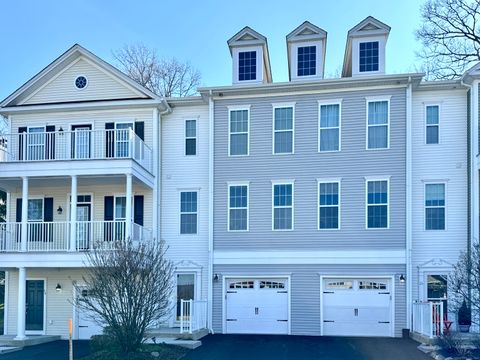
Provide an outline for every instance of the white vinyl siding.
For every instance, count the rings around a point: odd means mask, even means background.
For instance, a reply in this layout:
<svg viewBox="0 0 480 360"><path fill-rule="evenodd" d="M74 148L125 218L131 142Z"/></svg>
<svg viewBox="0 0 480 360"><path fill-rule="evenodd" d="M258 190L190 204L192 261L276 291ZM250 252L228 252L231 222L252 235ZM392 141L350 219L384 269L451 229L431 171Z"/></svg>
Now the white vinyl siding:
<svg viewBox="0 0 480 360"><path fill-rule="evenodd" d="M340 126L341 128L341 102L336 103L324 104L319 104L319 151L322 152L339 151L341 147L340 141L341 135Z"/></svg>
<svg viewBox="0 0 480 360"><path fill-rule="evenodd" d="M439 144L440 126L439 120L440 118L440 109L439 105L426 105L425 110L425 138L426 144Z"/></svg>
<svg viewBox="0 0 480 360"><path fill-rule="evenodd" d="M249 188L248 184L234 184L229 185L228 204L228 221L229 231L248 231L248 226Z"/></svg>
<svg viewBox="0 0 480 360"><path fill-rule="evenodd" d="M231 109L229 112L229 155L234 156L249 155L249 109Z"/></svg>
<svg viewBox="0 0 480 360"><path fill-rule="evenodd" d="M294 152L294 105L273 105L273 154L290 154Z"/></svg>
<svg viewBox="0 0 480 360"><path fill-rule="evenodd" d="M385 149L389 148L389 100L367 100L367 149Z"/></svg>
<svg viewBox="0 0 480 360"><path fill-rule="evenodd" d="M294 222L294 184L291 182L280 182L272 184L273 221L272 226L273 230L293 230Z"/></svg>

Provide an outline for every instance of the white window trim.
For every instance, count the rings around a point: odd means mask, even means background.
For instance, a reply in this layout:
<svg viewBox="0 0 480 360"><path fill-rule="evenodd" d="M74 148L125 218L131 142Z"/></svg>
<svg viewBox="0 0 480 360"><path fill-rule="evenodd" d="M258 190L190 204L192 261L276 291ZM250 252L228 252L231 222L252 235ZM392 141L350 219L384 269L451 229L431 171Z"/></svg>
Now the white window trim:
<svg viewBox="0 0 480 360"><path fill-rule="evenodd" d="M262 46L249 46L247 47L234 48L232 51L233 59L232 63L233 67L233 83L237 85L246 84L259 83L263 82L264 75L263 64L263 50ZM251 80L239 80L239 53L244 52L249 52L254 50L256 53L256 78Z"/></svg>
<svg viewBox="0 0 480 360"><path fill-rule="evenodd" d="M424 104L424 131L425 135L424 137L425 141L425 145L439 145L441 144L440 137L440 133L441 113L442 111L440 102L434 102L430 103L426 102ZM427 124L427 107L431 107L433 106L437 106L438 108L438 121L437 125L432 125ZM432 126L437 126L438 128L438 142L436 143L427 143L427 128L430 127L434 127Z"/></svg>
<svg viewBox="0 0 480 360"><path fill-rule="evenodd" d="M273 103L272 106L272 155L291 155L295 153L295 101L290 103ZM279 108L292 108L292 130L275 130L275 109ZM289 132L292 131L292 150L293 151L289 152L275 153L275 134L282 132Z"/></svg>
<svg viewBox="0 0 480 360"><path fill-rule="evenodd" d="M341 178L335 178L333 179L317 179L317 230L322 231L337 231L341 229ZM338 205L320 205L320 184L327 184L329 183L336 183L338 186ZM338 228L320 228L320 207L338 207Z"/></svg>
<svg viewBox="0 0 480 360"><path fill-rule="evenodd" d="M238 157L249 156L250 154L250 110L251 106L250 105L247 105L243 106L230 106L226 109L228 109L228 156L231 157ZM236 155L232 155L231 152L231 134L232 136L231 127L231 115L232 111L241 111L246 109L247 113L247 125L248 129L247 132L237 132L234 134L247 134L247 154Z"/></svg>
<svg viewBox="0 0 480 360"><path fill-rule="evenodd" d="M82 91L88 88L89 83L89 79L88 78L85 74L81 73L76 75L73 81L74 88L78 91ZM84 77L86 80L86 85L82 88L78 88L76 85L76 79L80 77Z"/></svg>
<svg viewBox="0 0 480 360"><path fill-rule="evenodd" d="M185 237L192 236L198 236L199 234L199 212L200 196L200 192L198 188L192 189L187 189L178 189L178 202L179 206L178 210L179 210L178 214L179 218L178 229L178 234L183 237L184 235ZM181 194L185 192L196 192L197 194L197 207L196 212L184 212L182 213L181 208ZM195 233L182 233L181 230L181 218L182 214L191 214L196 214L197 218L196 231Z"/></svg>
<svg viewBox="0 0 480 360"><path fill-rule="evenodd" d="M447 227L448 221L447 223L448 215L447 207L448 203L447 202L448 186L447 182L445 180L441 180L437 181L431 180L433 181L426 181L424 182L423 205L424 231L429 232L443 232L447 231L448 225ZM444 186L444 206L428 206L428 208L439 208L443 207L444 209L445 218L444 220L445 224L444 229L427 229L426 226L426 208L427 210L426 201L426 191L427 185L434 185L437 184L443 184Z"/></svg>
<svg viewBox="0 0 480 360"><path fill-rule="evenodd" d="M45 160L46 156L45 157L45 152L47 144L47 137L46 126L44 125L41 125L37 126L27 126L27 130L24 139L25 144L23 145L25 149L26 154L24 154L24 158L27 160L33 160L29 159L30 149L31 146L43 146L44 150L43 151L43 158L39 159L33 159L35 160ZM30 129L41 129L39 128L43 129L43 131L37 134L43 134L43 144L36 144L32 145L30 144L31 134L35 134L36 133L30 133Z"/></svg>
<svg viewBox="0 0 480 360"><path fill-rule="evenodd" d="M317 139L318 145L318 149L317 149L319 153L325 153L340 152L342 147L342 105L343 99L333 99L331 100L321 100L317 101L318 103L318 134ZM339 123L338 127L334 127L322 128L321 125L321 107L327 105L339 105ZM321 151L320 145L321 139L321 129L334 129L338 128L339 132L339 146L338 150L333 150Z"/></svg>
<svg viewBox="0 0 480 360"><path fill-rule="evenodd" d="M198 117L193 117L189 118L185 118L184 121L184 147L183 145L184 151L183 149L184 156L189 157L194 157L198 156ZM196 141L195 151L195 155L187 155L186 152L186 144L188 139L195 139ZM187 121L195 121L195 135L194 137L190 136L187 136L187 131L186 127Z"/></svg>
<svg viewBox="0 0 480 360"><path fill-rule="evenodd" d="M291 80L307 80L312 79L312 80L320 78L323 76L323 48L324 40L320 40L318 41L313 41L293 43L291 45L291 59ZM303 47L309 47L314 45L316 48L316 60L315 75L298 75L298 48Z"/></svg>
<svg viewBox="0 0 480 360"><path fill-rule="evenodd" d="M227 185L227 210L228 208L227 215L227 232L248 232L249 230L249 223L250 193L249 189L250 185L250 182L231 182L233 183L228 182ZM231 230L230 227L230 210L233 209L245 209L243 208L231 208L230 205L230 188L237 186L246 186L247 188L247 208L246 206L247 214L247 228L244 230Z"/></svg>
<svg viewBox="0 0 480 360"><path fill-rule="evenodd" d="M272 190L271 188L272 196L272 231L279 232L283 232L294 231L295 217L294 211L295 207L295 191L294 180L274 180L276 181L271 181L272 183ZM274 191L275 185L291 185L292 187L292 205L290 206L278 206L276 207L274 204ZM275 208L290 208L292 209L292 225L291 229L275 229L274 226L274 212Z"/></svg>
<svg viewBox="0 0 480 360"><path fill-rule="evenodd" d="M45 212L45 195L32 195L28 197L27 204L27 222L37 223L42 222L44 222ZM42 210L41 219L39 220L37 219L33 220L29 220L28 217L28 202L31 200L42 200Z"/></svg>
<svg viewBox="0 0 480 360"><path fill-rule="evenodd" d="M366 150L373 151L379 151L386 150L390 149L390 116L391 118L390 111L391 113L390 105L391 95L386 97L365 97L366 101ZM368 122L369 108L369 103L374 102L381 102L386 101L388 110L387 113L387 124L374 124L370 125ZM379 127L382 126L387 126L387 147L383 148L369 148L368 143L368 136L370 127Z"/></svg>
<svg viewBox="0 0 480 360"><path fill-rule="evenodd" d="M368 230L378 231L379 230L386 230L390 229L390 176L386 177L365 177L365 229ZM387 227L375 228L369 228L368 225L368 183L375 181L387 181L387 204L372 204L372 206L379 205L387 205Z"/></svg>

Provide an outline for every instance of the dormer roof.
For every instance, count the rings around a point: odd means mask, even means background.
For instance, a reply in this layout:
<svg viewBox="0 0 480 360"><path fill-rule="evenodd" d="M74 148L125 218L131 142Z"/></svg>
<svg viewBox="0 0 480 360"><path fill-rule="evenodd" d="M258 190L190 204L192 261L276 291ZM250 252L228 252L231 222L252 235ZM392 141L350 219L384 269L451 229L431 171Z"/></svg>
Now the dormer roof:
<svg viewBox="0 0 480 360"><path fill-rule="evenodd" d="M267 38L261 34L254 30L248 26L246 26L238 32L227 41L231 55L232 53L232 48L236 47L259 46L263 47L263 59L265 67L266 73L265 75L267 82L272 82L271 66L270 64Z"/></svg>
<svg viewBox="0 0 480 360"><path fill-rule="evenodd" d="M321 28L315 25L308 21L304 21L303 23L296 28L286 36L287 47L287 51L288 67L289 74L291 74L291 44L296 42L319 41L324 40L323 50L324 48L322 63L324 69L325 65L325 60L327 32Z"/></svg>
<svg viewBox="0 0 480 360"><path fill-rule="evenodd" d="M387 39L391 28L391 27L375 18L371 16L369 16L363 20L351 29L348 32L343 65L342 76L345 77L352 75L352 39L355 38L375 36L385 36Z"/></svg>

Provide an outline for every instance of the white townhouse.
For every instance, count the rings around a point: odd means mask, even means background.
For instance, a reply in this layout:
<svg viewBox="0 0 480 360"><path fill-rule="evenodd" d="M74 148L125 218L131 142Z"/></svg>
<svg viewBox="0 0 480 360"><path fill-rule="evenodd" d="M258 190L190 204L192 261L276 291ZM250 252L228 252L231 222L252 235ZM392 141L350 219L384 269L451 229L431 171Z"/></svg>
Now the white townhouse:
<svg viewBox="0 0 480 360"><path fill-rule="evenodd" d="M401 336L404 328L419 332L418 317L430 318L430 302L442 303L444 321L455 321L456 314L447 301L454 294L446 278L460 254L479 238L479 103L480 71L477 65L456 81L423 81L424 73L388 74L385 61L390 27L370 16L348 31L341 78L324 79L327 31L306 21L286 36L289 82L273 83L267 38L247 26L227 41L232 59L232 86L199 88L200 96L161 99L77 44L0 103L0 113L8 118L8 131L0 144L0 187L7 192L7 222L0 224L0 269L7 271L5 333L22 339L31 334L67 336L68 319L74 319L74 338L83 339L101 331L99 327L74 309L70 299L89 293L74 294L73 283L83 283L85 252L96 246L109 249L114 240L130 237L140 241L166 241L175 272L170 317L159 320L158 327L179 327L182 301L191 300L191 316L197 327L220 333L364 336ZM429 320L424 335L438 328Z"/></svg>
<svg viewBox="0 0 480 360"><path fill-rule="evenodd" d="M174 100L171 105L79 45L74 45L1 103L1 112L8 120L8 133L2 137L0 172L0 187L7 192L7 222L0 224L0 267L7 272L6 285L5 333L22 339L31 334L68 336L68 319L74 320L74 338L87 338L100 331L98 325L76 311L71 303L73 296L88 296L88 291L75 294L73 284L81 284L85 265L85 252L96 246L109 249L115 240L130 238L141 241L166 241L176 270L171 316L163 321L169 326L178 326L179 314L176 298L207 300L208 241L207 208L208 201L208 106L197 100L186 103ZM183 208L189 211L187 216L179 215Z"/></svg>

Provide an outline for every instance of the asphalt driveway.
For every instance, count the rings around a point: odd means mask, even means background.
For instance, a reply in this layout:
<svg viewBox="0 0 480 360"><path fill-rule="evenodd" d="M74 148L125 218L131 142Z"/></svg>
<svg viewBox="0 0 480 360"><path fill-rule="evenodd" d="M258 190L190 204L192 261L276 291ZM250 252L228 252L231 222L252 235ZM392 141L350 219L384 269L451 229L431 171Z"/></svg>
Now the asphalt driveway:
<svg viewBox="0 0 480 360"><path fill-rule="evenodd" d="M417 349L418 343L408 339L386 338L354 338L330 337L282 336L228 335L211 335L202 339L203 345L187 354L184 360L235 360L239 359L246 360L311 360L317 359L324 360L430 360L432 358L424 354Z"/></svg>
<svg viewBox="0 0 480 360"><path fill-rule="evenodd" d="M34 346L26 347L22 350L0 355L0 360L64 360L68 359L68 341L64 340L61 340ZM89 354L90 350L89 345L89 341L73 341L74 359L78 359Z"/></svg>

